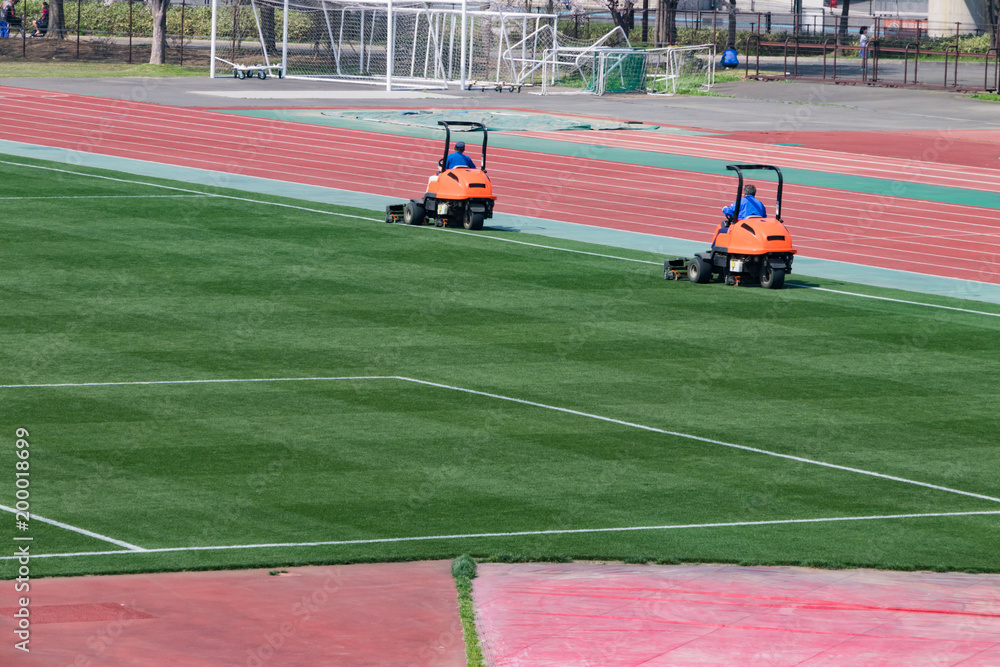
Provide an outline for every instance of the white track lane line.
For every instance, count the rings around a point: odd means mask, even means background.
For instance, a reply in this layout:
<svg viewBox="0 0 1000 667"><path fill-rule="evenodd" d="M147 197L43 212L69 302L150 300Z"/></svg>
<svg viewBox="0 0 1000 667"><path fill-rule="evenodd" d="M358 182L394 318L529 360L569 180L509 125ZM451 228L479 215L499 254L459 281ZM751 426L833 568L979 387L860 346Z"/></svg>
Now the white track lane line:
<svg viewBox="0 0 1000 667"><path fill-rule="evenodd" d="M120 546L124 547L129 551L116 553L139 552L144 552L148 550L138 546L84 529L51 519L43 517L34 513L29 513L30 521L38 521L104 541ZM14 508L3 505L0 505L0 510L16 514L18 511ZM32 558L36 557L32 554Z"/></svg>
<svg viewBox="0 0 1000 667"><path fill-rule="evenodd" d="M377 380L392 379L526 405L637 429L731 448L817 466L849 472L1000 503L1000 498L975 493L880 473L727 442L690 434L662 429L576 410L508 396L402 376L345 376L341 377L266 378L246 379L133 381L129 382L39 384L31 385L0 385L0 389L154 385L209 384L264 382L307 382L349 380Z"/></svg>
<svg viewBox="0 0 1000 667"><path fill-rule="evenodd" d="M139 181L92 174L64 169L0 160L0 164L5 164L78 175L82 176L191 193L198 195L293 209L372 222L385 222L379 219L288 204L235 196L201 192L196 190ZM541 248L627 261L659 265L662 263L590 252L532 243L451 229L441 229L421 226L417 226L418 229L434 230L466 235ZM795 286L801 288L818 290L864 298L878 299L932 308L936 308L994 317L1000 317L998 313L965 309L926 303L873 296L843 291L804 286Z"/></svg>
<svg viewBox="0 0 1000 667"><path fill-rule="evenodd" d="M999 511L982 511L880 515L853 517L840 517L712 523L580 529L566 529L425 536L308 542L276 543L185 547L172 547L122 551L118 550L47 554L32 554L32 558L75 557L135 553L164 553L271 548L288 548L322 546L336 546L441 540L531 536L542 535L583 534L593 533L741 527L838 522L930 518L993 515L1000 515ZM0 560L13 560L18 556L1 556Z"/></svg>

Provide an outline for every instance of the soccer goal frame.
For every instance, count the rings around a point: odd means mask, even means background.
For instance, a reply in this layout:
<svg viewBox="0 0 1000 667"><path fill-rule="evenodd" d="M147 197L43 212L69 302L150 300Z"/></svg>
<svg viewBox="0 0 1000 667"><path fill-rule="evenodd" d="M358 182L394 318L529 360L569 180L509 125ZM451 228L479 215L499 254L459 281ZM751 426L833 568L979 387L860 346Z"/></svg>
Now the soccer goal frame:
<svg viewBox="0 0 1000 667"><path fill-rule="evenodd" d="M272 68L285 77L346 81L384 85L387 91L399 88L445 89L455 84L464 89L476 86L521 86L538 65L541 52L555 44L557 15L470 9L466 0L249 0L249 6L238 0L212 0L211 77L219 76L220 65L237 73L239 68ZM265 6L273 23L276 14L281 13L280 62L275 63L279 46L277 26L271 25L269 31L262 27ZM261 61L260 65L246 65L248 58ZM290 30L290 15L298 24ZM264 33L272 35L269 44Z"/></svg>
<svg viewBox="0 0 1000 667"><path fill-rule="evenodd" d="M669 96L676 95L679 89L683 91L696 89L700 92L708 92L714 86L716 48L714 44L703 44L699 45L669 47L649 50L647 54L647 94Z"/></svg>

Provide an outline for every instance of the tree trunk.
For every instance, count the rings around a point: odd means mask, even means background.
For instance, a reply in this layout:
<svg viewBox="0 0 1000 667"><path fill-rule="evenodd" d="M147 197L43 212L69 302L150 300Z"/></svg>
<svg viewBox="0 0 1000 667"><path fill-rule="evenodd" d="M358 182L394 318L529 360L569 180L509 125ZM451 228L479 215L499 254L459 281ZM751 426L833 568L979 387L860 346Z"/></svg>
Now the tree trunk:
<svg viewBox="0 0 1000 667"><path fill-rule="evenodd" d="M987 23L991 26L990 39L990 47L995 49L998 45L998 23L1000 23L1000 0L990 0L987 4Z"/></svg>
<svg viewBox="0 0 1000 667"><path fill-rule="evenodd" d="M849 14L850 0L842 0L843 3L838 34L838 46L842 46L846 44L848 39L848 18Z"/></svg>
<svg viewBox="0 0 1000 667"><path fill-rule="evenodd" d="M266 49L268 54L273 54L277 53L275 32L275 8L271 5L260 5L260 12L261 28Z"/></svg>
<svg viewBox="0 0 1000 667"><path fill-rule="evenodd" d="M49 19L48 28L45 36L50 38L59 39L65 39L66 33L65 16L63 0L49 0ZM31 26L31 18L25 19L25 30Z"/></svg>
<svg viewBox="0 0 1000 667"><path fill-rule="evenodd" d="M605 4L612 16L615 25L621 28L627 36L634 27L634 0L605 0Z"/></svg>
<svg viewBox="0 0 1000 667"><path fill-rule="evenodd" d="M737 32L736 19L736 0L730 0L728 8L728 27L726 47L728 49L736 49L736 36Z"/></svg>
<svg viewBox="0 0 1000 667"><path fill-rule="evenodd" d="M166 37L166 18L167 10L170 4L170 0L147 0L147 5L152 15L153 23L151 53L149 63L159 65L164 64L167 44Z"/></svg>
<svg viewBox="0 0 1000 667"><path fill-rule="evenodd" d="M678 0L659 0L656 16L656 41L658 45L675 45L677 40L676 15Z"/></svg>

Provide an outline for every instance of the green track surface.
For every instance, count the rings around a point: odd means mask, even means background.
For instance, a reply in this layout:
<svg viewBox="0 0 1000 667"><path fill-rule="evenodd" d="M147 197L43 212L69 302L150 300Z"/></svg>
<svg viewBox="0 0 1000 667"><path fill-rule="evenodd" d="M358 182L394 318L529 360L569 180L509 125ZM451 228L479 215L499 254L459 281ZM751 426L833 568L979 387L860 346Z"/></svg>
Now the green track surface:
<svg viewBox="0 0 1000 667"><path fill-rule="evenodd" d="M518 532L709 524L1000 510L998 502L729 447L683 434L996 497L1000 494L996 376L1000 306L790 277L788 283L850 290L980 311L960 312L800 288L777 291L663 281L661 266L496 241L510 233L460 234L374 222L379 213L162 181L183 191L136 184L134 176L77 168L122 180L106 180L3 164L0 177L11 191L66 197L9 203L0 234L3 256L0 385L396 375L495 395L484 395L397 379L1 388L3 505L14 505L15 428L29 430L31 510L39 515L151 550ZM44 557L40 555L118 550L123 547L31 519L32 576L450 557L740 562L1000 571L1000 515L986 515L400 541L393 542ZM655 255L516 234L518 240L659 262ZM16 561L2 560L0 575L16 577ZM13 544L12 514L0 536ZM222 196L189 197L191 189Z"/></svg>

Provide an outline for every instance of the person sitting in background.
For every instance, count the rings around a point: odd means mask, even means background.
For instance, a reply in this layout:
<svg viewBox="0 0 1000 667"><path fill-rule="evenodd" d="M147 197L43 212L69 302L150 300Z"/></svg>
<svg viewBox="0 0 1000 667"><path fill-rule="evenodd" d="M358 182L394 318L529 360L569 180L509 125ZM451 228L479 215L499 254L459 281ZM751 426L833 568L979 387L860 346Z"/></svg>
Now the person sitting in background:
<svg viewBox="0 0 1000 667"><path fill-rule="evenodd" d="M49 20L49 4L46 2L42 2L42 13L40 17L33 21L34 32L28 37L41 37L46 34Z"/></svg>
<svg viewBox="0 0 1000 667"><path fill-rule="evenodd" d="M450 155L449 156L444 169L452 169L458 167L476 168L474 163L468 156L464 155L465 147L465 143L460 141L455 143L455 152Z"/></svg>
<svg viewBox="0 0 1000 667"><path fill-rule="evenodd" d="M737 220L742 220L751 217L766 217L767 215L765 206L760 201L755 198L756 188L753 184L747 184L744 188L744 197L741 199L738 213ZM728 223L735 209L735 204L730 204L722 209Z"/></svg>
<svg viewBox="0 0 1000 667"><path fill-rule="evenodd" d="M722 58L720 62L720 65L727 69L739 67L738 54L735 48L728 48L723 51Z"/></svg>

